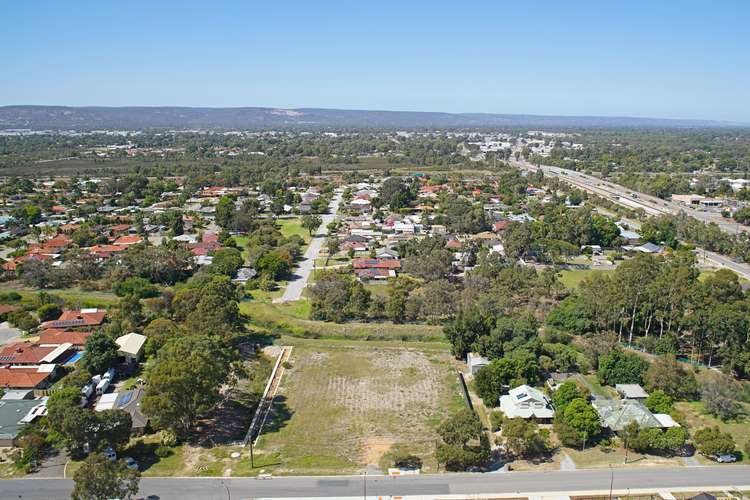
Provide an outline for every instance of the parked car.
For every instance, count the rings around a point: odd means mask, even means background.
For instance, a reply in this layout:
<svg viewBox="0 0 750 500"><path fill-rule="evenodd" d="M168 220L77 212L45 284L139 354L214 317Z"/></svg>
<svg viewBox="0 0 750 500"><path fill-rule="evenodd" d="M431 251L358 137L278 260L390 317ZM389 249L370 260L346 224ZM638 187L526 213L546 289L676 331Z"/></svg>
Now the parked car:
<svg viewBox="0 0 750 500"><path fill-rule="evenodd" d="M720 463L731 463L736 461L737 459L735 455L727 454L723 454L725 455L719 455L714 457L715 460Z"/></svg>
<svg viewBox="0 0 750 500"><path fill-rule="evenodd" d="M138 463L131 457L125 457L124 459L127 467L130 469L134 470L138 470L139 468Z"/></svg>
<svg viewBox="0 0 750 500"><path fill-rule="evenodd" d="M107 459L113 462L117 459L117 455L115 451L110 447L109 447L104 450L104 454Z"/></svg>

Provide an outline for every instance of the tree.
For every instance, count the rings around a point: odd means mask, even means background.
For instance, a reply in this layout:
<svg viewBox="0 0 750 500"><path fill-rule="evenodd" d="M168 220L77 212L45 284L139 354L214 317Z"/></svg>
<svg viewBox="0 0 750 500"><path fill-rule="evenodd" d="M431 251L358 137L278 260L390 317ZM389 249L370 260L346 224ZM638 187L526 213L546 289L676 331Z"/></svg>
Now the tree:
<svg viewBox="0 0 750 500"><path fill-rule="evenodd" d="M600 383L613 386L617 384L639 384L643 383L643 375L649 365L647 361L635 354L625 352L619 349L617 349L600 358L597 374Z"/></svg>
<svg viewBox="0 0 750 500"><path fill-rule="evenodd" d="M438 433L446 444L457 446L466 446L470 441L479 439L483 434L483 428L479 419L472 411L467 408L463 409L455 413L442 422L438 429Z"/></svg>
<svg viewBox="0 0 750 500"><path fill-rule="evenodd" d="M552 393L552 402L555 408L556 412L564 412L568 404L575 399L588 399L588 395L582 393L577 384L571 381L567 381L559 386L557 390Z"/></svg>
<svg viewBox="0 0 750 500"><path fill-rule="evenodd" d="M94 453L89 456L76 471L73 477L75 484L71 497L74 500L97 500L113 498L132 499L138 492L140 476L140 471L129 469L123 460L111 461L101 453Z"/></svg>
<svg viewBox="0 0 750 500"><path fill-rule="evenodd" d="M41 306L37 309L37 314L40 322L50 321L59 318L62 313L62 309L58 304L52 303L48 303Z"/></svg>
<svg viewBox="0 0 750 500"><path fill-rule="evenodd" d="M234 200L228 196L222 196L217 203L215 213L215 220L217 225L222 228L225 229L229 228L235 216L235 207Z"/></svg>
<svg viewBox="0 0 750 500"><path fill-rule="evenodd" d="M80 406L81 396L80 389L75 387L67 387L53 392L49 398L47 404L48 415L47 419L53 439L65 446L74 457L78 457L83 453L85 445L93 440L94 436L92 430L96 422L96 415L91 411Z"/></svg>
<svg viewBox="0 0 750 500"><path fill-rule="evenodd" d="M308 230L310 236L312 236L313 232L317 230L317 229L322 223L322 218L318 215L307 214L307 215L302 216L302 220L301 223L302 227Z"/></svg>
<svg viewBox="0 0 750 500"><path fill-rule="evenodd" d="M593 322L588 316L588 312L582 300L574 295L567 297L554 308L546 318L546 324L551 327L569 333L576 335L582 335L590 331L593 326Z"/></svg>
<svg viewBox="0 0 750 500"><path fill-rule="evenodd" d="M159 293L158 289L146 279L141 277L133 276L134 277L129 277L117 283L114 288L115 293L119 296L122 297L130 295L140 298L154 297Z"/></svg>
<svg viewBox="0 0 750 500"><path fill-rule="evenodd" d="M697 386L695 377L692 371L686 368L684 364L679 362L673 354L669 354L658 357L650 366L644 375L645 388L649 391L659 390L672 399L683 400L688 400L693 398L697 391Z"/></svg>
<svg viewBox="0 0 750 500"><path fill-rule="evenodd" d="M239 249L234 248L225 248L214 251L213 258L210 268L211 272L232 277L236 274L239 268L243 266L244 260Z"/></svg>
<svg viewBox="0 0 750 500"><path fill-rule="evenodd" d="M503 443L506 450L513 455L526 458L534 457L542 455L548 452L549 448L548 431L540 432L538 426L535 422L521 418L507 419L503 425L502 434Z"/></svg>
<svg viewBox="0 0 750 500"><path fill-rule="evenodd" d="M708 457L726 454L734 454L736 445L731 434L727 433L722 433L718 427L706 427L695 432L694 441L699 452Z"/></svg>
<svg viewBox="0 0 750 500"><path fill-rule="evenodd" d="M598 437L601 432L601 427L598 414L591 404L580 397L569 402L562 413L557 413L555 424L555 429L562 442L569 446L577 446L585 441L591 441Z"/></svg>
<svg viewBox="0 0 750 500"><path fill-rule="evenodd" d="M103 448L109 446L116 450L120 450L129 442L132 425L132 419L130 414L123 410L117 409L111 409L95 413L97 422L96 429L96 442L98 448Z"/></svg>
<svg viewBox="0 0 750 500"><path fill-rule="evenodd" d="M178 335L180 330L179 326L170 319L162 318L156 318L147 325L143 332L147 339L145 349L146 355L150 357L156 355L163 345L168 341Z"/></svg>
<svg viewBox="0 0 750 500"><path fill-rule="evenodd" d="M709 371L704 373L699 383L701 400L709 412L715 416L723 420L728 420L737 416L741 410L738 401L741 397L742 391L740 384L731 377L717 372Z"/></svg>
<svg viewBox="0 0 750 500"><path fill-rule="evenodd" d="M260 257L255 264L256 269L262 274L270 276L273 280L279 280L285 277L289 274L291 268L289 260L282 257L278 251L269 251Z"/></svg>
<svg viewBox="0 0 750 500"><path fill-rule="evenodd" d="M143 411L149 416L157 427L169 429L181 436L185 435L199 415L209 410L220 398L219 389L227 380L235 354L224 347L217 337L189 335L173 338L164 345L147 373L147 384L142 406Z"/></svg>
<svg viewBox="0 0 750 500"><path fill-rule="evenodd" d="M338 253L341 245L341 240L336 236L327 238L326 242L326 246L328 253L329 257L333 257L334 255Z"/></svg>
<svg viewBox="0 0 750 500"><path fill-rule="evenodd" d="M673 408L673 401L671 397L662 391L657 389L651 392L644 402L645 406L653 413L658 413L669 414Z"/></svg>
<svg viewBox="0 0 750 500"><path fill-rule="evenodd" d="M94 333L86 339L84 356L81 359L81 366L85 369L92 375L104 373L108 369L116 364L118 356L119 347L113 339L101 331Z"/></svg>

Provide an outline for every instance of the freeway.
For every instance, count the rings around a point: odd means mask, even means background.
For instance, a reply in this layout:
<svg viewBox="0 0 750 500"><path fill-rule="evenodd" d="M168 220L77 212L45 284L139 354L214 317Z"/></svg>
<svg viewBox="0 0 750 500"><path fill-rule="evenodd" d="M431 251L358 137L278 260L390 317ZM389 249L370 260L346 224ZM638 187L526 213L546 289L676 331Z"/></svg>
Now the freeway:
<svg viewBox="0 0 750 500"><path fill-rule="evenodd" d="M683 212L701 221L708 223L715 223L724 231L731 234L735 234L747 231L747 227L727 219L715 212L700 210L670 201L663 200L580 172L562 168L542 165L538 167L524 160L518 161L511 160L512 165L525 170L535 172L540 169L547 175L555 177L585 191L595 194L631 209L643 209L647 215L676 214ZM704 257L721 267L729 268L741 276L750 279L750 265L737 262L726 256L702 249L697 249ZM631 223L634 228L638 225Z"/></svg>
<svg viewBox="0 0 750 500"><path fill-rule="evenodd" d="M614 490L637 489L652 489L656 491L672 488L693 488L697 490L734 489L750 490L750 466L734 465L688 467L643 467L620 469L597 469L565 471L421 475L396 477L368 476L366 480L367 498L421 495L431 497L440 495L503 494L607 491L612 478ZM264 480L248 478L145 478L141 480L139 494L145 497L151 495L162 500L174 499L187 500L191 499L337 497L363 497L365 486L365 476L335 476L331 477L281 477ZM46 500L68 498L74 482L64 479L18 479L0 481L0 499Z"/></svg>

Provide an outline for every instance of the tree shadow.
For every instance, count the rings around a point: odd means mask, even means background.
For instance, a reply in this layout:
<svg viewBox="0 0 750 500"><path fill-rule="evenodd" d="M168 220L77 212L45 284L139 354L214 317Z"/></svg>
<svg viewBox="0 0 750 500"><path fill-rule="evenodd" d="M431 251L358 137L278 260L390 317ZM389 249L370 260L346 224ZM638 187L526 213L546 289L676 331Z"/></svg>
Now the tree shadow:
<svg viewBox="0 0 750 500"><path fill-rule="evenodd" d="M281 395L277 395L274 399L272 406L262 430L262 433L273 433L278 432L286 426L288 422L292 417L294 413L288 406L286 402L287 400L286 396Z"/></svg>

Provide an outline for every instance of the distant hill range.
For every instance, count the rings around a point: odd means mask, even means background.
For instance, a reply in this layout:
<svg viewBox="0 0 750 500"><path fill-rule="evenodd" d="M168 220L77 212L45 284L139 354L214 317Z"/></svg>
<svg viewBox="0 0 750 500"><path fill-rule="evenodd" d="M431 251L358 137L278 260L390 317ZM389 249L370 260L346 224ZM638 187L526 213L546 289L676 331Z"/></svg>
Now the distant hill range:
<svg viewBox="0 0 750 500"><path fill-rule="evenodd" d="M0 107L0 129L65 130L93 130L176 129L180 130L205 129L329 128L333 129L350 128L508 128L523 127L556 128L652 127L665 128L744 127L750 124L701 120L684 120L649 118L527 115L476 113L458 113L353 110L307 108L287 109L253 107L229 108L161 107L81 107L20 105Z"/></svg>

